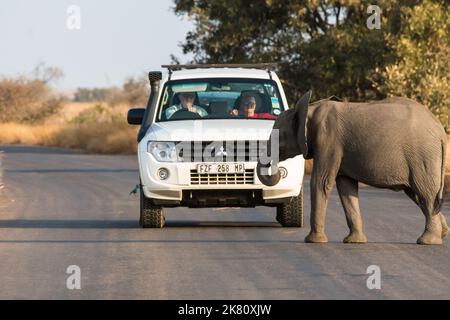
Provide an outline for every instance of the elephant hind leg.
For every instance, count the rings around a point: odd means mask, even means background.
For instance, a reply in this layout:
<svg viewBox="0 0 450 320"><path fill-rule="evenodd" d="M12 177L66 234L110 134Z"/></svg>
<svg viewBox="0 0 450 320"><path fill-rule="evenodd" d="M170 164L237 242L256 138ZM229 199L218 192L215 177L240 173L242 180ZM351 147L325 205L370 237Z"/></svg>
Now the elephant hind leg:
<svg viewBox="0 0 450 320"><path fill-rule="evenodd" d="M439 215L432 215L434 216L429 215L431 216L426 216L426 226L424 231L422 235L418 238L417 243L420 244L430 245L435 244L442 244L442 230L441 223Z"/></svg>
<svg viewBox="0 0 450 320"><path fill-rule="evenodd" d="M407 196L415 203L420 207L420 204L419 199L415 192L410 188L406 188L404 191Z"/></svg>
<svg viewBox="0 0 450 320"><path fill-rule="evenodd" d="M442 244L443 227L441 218L441 214L435 214L434 211L434 198L433 201L421 200L421 209L425 216L426 222L425 229L422 235L418 238L417 243L420 244Z"/></svg>
<svg viewBox="0 0 450 320"><path fill-rule="evenodd" d="M420 244L442 244L442 239L447 235L448 231L448 227L444 217L441 213L435 214L435 209L434 198L430 196L425 196L421 195L417 192L409 188L405 189L405 193L417 204L423 213L425 217L426 221L425 229L422 235L418 238L417 243Z"/></svg>
<svg viewBox="0 0 450 320"><path fill-rule="evenodd" d="M441 211L438 215L440 216L441 223L442 229L442 239L444 239L449 232L450 231L446 221L445 217Z"/></svg>
<svg viewBox="0 0 450 320"><path fill-rule="evenodd" d="M348 226L350 230L349 235L342 241L345 243L366 243L367 239L363 231L363 227L362 220L360 212L358 192L358 182L350 178L343 176L338 176L336 179L336 185L345 214Z"/></svg>

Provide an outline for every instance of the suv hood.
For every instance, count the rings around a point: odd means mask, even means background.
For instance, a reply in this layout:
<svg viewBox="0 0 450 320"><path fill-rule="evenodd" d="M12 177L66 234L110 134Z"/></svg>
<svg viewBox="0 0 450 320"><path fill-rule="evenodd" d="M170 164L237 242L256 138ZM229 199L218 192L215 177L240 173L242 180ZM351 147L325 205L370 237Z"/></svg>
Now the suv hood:
<svg viewBox="0 0 450 320"><path fill-rule="evenodd" d="M153 123L146 136L147 140L168 141L207 141L248 140L268 140L275 121L263 119L213 119L209 120L185 120L161 122Z"/></svg>

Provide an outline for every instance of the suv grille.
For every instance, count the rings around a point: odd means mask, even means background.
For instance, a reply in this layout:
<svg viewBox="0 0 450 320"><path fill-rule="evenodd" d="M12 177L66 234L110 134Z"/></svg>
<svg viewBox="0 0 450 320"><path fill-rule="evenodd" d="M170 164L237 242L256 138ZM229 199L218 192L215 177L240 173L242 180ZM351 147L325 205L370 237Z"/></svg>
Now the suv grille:
<svg viewBox="0 0 450 320"><path fill-rule="evenodd" d="M258 161L259 155L262 153L267 153L267 147L268 141L261 141L255 140L251 141L248 140L244 141L220 141L216 142L208 141L177 142L177 150L179 158L183 162L241 162Z"/></svg>
<svg viewBox="0 0 450 320"><path fill-rule="evenodd" d="M190 171L190 179L192 185L216 185L229 184L233 185L242 184L254 184L254 169L245 169L245 173L225 173L213 174L203 173L201 174L196 172L196 169Z"/></svg>

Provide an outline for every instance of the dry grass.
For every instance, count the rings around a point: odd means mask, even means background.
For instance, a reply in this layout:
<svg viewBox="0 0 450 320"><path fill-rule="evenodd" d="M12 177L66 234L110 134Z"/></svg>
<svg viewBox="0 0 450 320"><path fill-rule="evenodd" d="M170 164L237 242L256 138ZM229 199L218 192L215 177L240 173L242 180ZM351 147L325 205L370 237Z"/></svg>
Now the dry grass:
<svg viewBox="0 0 450 320"><path fill-rule="evenodd" d="M38 145L44 145L51 146L55 145L55 138L57 134L61 130L62 126L60 125L49 125L45 126L39 125L34 125L11 123L2 123L0 126L0 144L15 144Z"/></svg>
<svg viewBox="0 0 450 320"><path fill-rule="evenodd" d="M79 149L89 153L113 154L126 153L135 153L137 145L136 141L137 127L132 127L127 124L125 119L126 107L122 106L111 107L105 105L89 103L71 103L64 106L58 114L48 118L44 124L27 124L14 122L4 123L0 123L0 144L17 144L36 145L66 148Z"/></svg>
<svg viewBox="0 0 450 320"><path fill-rule="evenodd" d="M104 124L100 125L86 124L71 124L63 127L56 137L55 142L55 146L67 148L81 149L90 153L113 154L128 154L136 152L137 143L136 141L137 131L136 127L130 127L127 123L120 124L114 123L116 124Z"/></svg>
<svg viewBox="0 0 450 320"><path fill-rule="evenodd" d="M75 118L81 113L89 109L91 109L97 104L90 102L69 102L64 105L58 113L50 116L45 120L44 124L63 124L71 121Z"/></svg>
<svg viewBox="0 0 450 320"><path fill-rule="evenodd" d="M124 104L120 104L113 106L108 105L97 102L68 102L60 109L58 113L50 116L43 122L46 124L62 124L66 123L71 122L82 114L94 109L96 106L100 105L104 106L104 108L109 110L114 113L119 114L125 115L130 107Z"/></svg>
<svg viewBox="0 0 450 320"><path fill-rule="evenodd" d="M35 145L66 148L79 149L83 150L89 153L114 154L136 153L136 139L137 129L130 127L126 124L122 126L114 125L71 124L53 125L31 125L11 123L0 124L0 144L16 144Z"/></svg>

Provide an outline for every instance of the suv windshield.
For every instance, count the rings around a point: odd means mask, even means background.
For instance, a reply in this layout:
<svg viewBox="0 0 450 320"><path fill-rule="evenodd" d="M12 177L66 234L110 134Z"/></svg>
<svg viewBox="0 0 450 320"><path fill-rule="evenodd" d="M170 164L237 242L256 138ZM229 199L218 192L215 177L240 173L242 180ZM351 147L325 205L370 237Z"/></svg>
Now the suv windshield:
<svg viewBox="0 0 450 320"><path fill-rule="evenodd" d="M157 115L157 121L167 121L197 119L257 119L274 120L284 110L281 98L276 84L273 80L253 79L222 79L175 80L167 82L164 88Z"/></svg>

